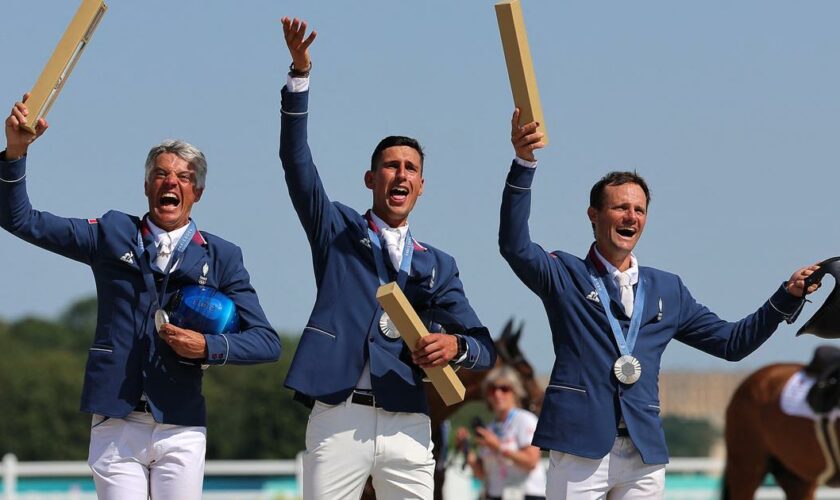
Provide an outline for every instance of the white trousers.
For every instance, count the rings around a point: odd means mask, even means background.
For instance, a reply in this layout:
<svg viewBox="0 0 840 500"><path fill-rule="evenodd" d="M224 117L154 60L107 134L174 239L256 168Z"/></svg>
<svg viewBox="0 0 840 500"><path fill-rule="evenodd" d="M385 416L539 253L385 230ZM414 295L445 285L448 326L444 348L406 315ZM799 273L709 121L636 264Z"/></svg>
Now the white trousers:
<svg viewBox="0 0 840 500"><path fill-rule="evenodd" d="M133 412L123 418L108 418L98 415L93 415L88 462L93 472L97 496L101 500L197 500L201 499L206 445L206 428L182 426L156 423L149 413Z"/></svg>
<svg viewBox="0 0 840 500"><path fill-rule="evenodd" d="M662 499L664 495L665 464L646 465L629 437L617 437L611 452L599 460L585 458L565 453L551 451L547 482L547 500L577 499L586 500L649 499Z"/></svg>
<svg viewBox="0 0 840 500"><path fill-rule="evenodd" d="M316 402L310 415L306 431L306 451L303 457L303 500L339 500L360 498L367 478L371 476L378 500L403 499L432 500L434 488L434 464L429 416L418 413L392 413L381 409L352 403L348 401L335 406Z"/></svg>

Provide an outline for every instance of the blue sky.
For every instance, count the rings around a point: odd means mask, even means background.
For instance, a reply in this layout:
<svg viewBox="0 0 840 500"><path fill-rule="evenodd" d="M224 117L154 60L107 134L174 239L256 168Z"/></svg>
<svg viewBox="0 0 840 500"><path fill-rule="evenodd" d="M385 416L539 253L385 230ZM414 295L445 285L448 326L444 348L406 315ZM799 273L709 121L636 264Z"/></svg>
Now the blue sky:
<svg viewBox="0 0 840 500"><path fill-rule="evenodd" d="M320 32L313 48L310 143L330 197L362 210L371 204L362 180L372 147L390 133L415 136L426 146L426 190L410 220L414 235L455 255L470 300L484 322L496 332L511 314L526 321L524 351L542 373L549 370L554 357L542 304L516 278L498 254L496 241L501 190L512 154L508 136L512 104L492 1L224 2L146 0L142 2L114 2L49 116L51 128L30 150L28 185L34 207L65 216L96 217L111 209L143 214L143 161L150 146L170 136L186 139L204 150L209 160L208 190L192 214L200 227L239 244L270 321L282 331L300 332L315 299L308 245L290 204L277 155L279 93L289 61L278 20L285 15L303 16ZM706 2L582 2L522 0L551 146L540 153L531 224L533 238L544 246L583 255L592 239L585 213L590 186L609 169L636 169L649 181L653 197L647 229L636 252L641 264L679 273L696 298L727 319L736 319L757 308L796 268L840 253L836 202L840 73L838 69L840 4L826 0L795 4L780 1ZM29 314L55 315L73 300L95 293L89 269L0 233L0 254L7 265L0 273L0 318L13 319ZM2 3L0 105L7 109L32 85L79 3L65 0L7 0ZM733 366L673 342L663 358L664 369L749 369L774 361L805 361L820 340L793 336L817 305L811 304L796 325L783 325L770 341L744 362ZM830 278L815 300L819 305L831 287Z"/></svg>

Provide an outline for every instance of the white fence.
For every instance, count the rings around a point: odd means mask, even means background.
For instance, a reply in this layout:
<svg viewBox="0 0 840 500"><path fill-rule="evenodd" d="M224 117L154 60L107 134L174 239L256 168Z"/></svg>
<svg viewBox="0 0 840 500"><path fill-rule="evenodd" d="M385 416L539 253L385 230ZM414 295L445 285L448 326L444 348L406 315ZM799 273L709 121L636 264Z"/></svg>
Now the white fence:
<svg viewBox="0 0 840 500"><path fill-rule="evenodd" d="M39 462L19 462L14 455L8 454L3 457L1 470L3 482L3 492L0 500L95 500L95 493L77 491L46 493L18 493L18 479L23 478L77 478L87 480L91 478L91 472L85 461ZM295 477L300 486L301 461L299 455L297 460L261 460L207 461L205 471L207 477L239 477L254 476ZM700 474L712 477L719 477L723 469L723 460L706 458L673 458L667 468L668 474ZM221 491L217 492L205 492L202 497L207 500L270 500L290 498L285 496L257 491ZM666 490L666 500L713 500L719 498L719 492L707 490L687 491ZM756 496L757 499L784 499L783 491L774 487L761 487ZM818 499L840 499L840 488L819 488L817 495Z"/></svg>

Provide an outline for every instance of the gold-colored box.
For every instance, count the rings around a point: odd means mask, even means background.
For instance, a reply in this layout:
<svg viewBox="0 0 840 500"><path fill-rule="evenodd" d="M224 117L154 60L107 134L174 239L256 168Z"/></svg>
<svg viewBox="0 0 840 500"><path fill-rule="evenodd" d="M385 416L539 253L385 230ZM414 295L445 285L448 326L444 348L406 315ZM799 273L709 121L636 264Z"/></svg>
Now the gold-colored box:
<svg viewBox="0 0 840 500"><path fill-rule="evenodd" d="M544 135L542 142L547 145L549 141L544 119L524 21L519 0L508 0L496 4L495 9L505 57L511 88L515 105L520 109L520 126L536 120L540 124L538 128Z"/></svg>
<svg viewBox="0 0 840 500"><path fill-rule="evenodd" d="M419 317L398 285L393 282L380 286L377 291L376 298L398 330L403 339L411 351L415 351L416 342L429 334ZM423 370L444 402L449 406L462 402L465 396L465 387L450 365Z"/></svg>
<svg viewBox="0 0 840 500"><path fill-rule="evenodd" d="M52 106L106 11L107 7L103 0L83 0L49 60L31 91L27 104L29 111L25 128L35 134L35 127L39 118L44 118Z"/></svg>

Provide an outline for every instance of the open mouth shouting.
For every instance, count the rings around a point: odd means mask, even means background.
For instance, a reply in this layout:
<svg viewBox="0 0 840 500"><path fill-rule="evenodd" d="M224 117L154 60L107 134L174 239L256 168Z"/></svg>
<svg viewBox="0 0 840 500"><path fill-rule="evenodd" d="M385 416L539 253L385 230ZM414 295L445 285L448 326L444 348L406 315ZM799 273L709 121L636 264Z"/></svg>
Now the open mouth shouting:
<svg viewBox="0 0 840 500"><path fill-rule="evenodd" d="M163 208L168 208L170 207L175 208L179 206L181 202L177 194L170 192L168 192L161 195L158 201L159 206Z"/></svg>
<svg viewBox="0 0 840 500"><path fill-rule="evenodd" d="M389 193L388 199L390 204L395 205L403 205L406 201L408 197L409 193L409 189L402 186L398 186L391 189Z"/></svg>
<svg viewBox="0 0 840 500"><path fill-rule="evenodd" d="M621 227L616 229L616 232L620 235L626 238L632 238L636 235L638 231L637 232L636 228L630 227Z"/></svg>

